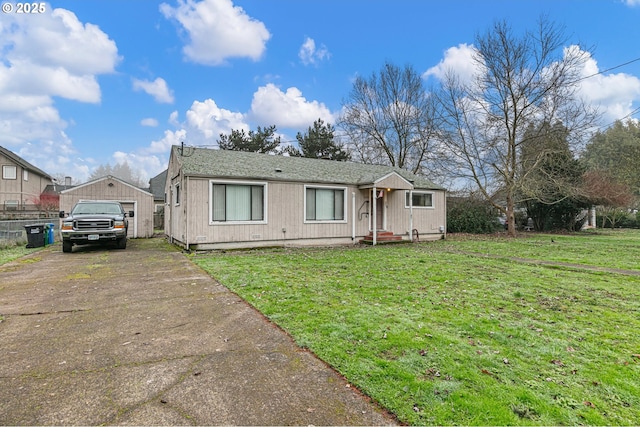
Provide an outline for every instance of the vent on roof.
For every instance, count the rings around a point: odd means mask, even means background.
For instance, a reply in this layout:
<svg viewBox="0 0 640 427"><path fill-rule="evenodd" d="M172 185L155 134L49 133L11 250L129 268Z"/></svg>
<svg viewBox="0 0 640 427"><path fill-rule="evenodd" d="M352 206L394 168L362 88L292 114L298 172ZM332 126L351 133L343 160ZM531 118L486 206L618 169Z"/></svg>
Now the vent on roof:
<svg viewBox="0 0 640 427"><path fill-rule="evenodd" d="M280 168L277 168L276 167L275 172L279 173L282 172L282 169Z"/></svg>

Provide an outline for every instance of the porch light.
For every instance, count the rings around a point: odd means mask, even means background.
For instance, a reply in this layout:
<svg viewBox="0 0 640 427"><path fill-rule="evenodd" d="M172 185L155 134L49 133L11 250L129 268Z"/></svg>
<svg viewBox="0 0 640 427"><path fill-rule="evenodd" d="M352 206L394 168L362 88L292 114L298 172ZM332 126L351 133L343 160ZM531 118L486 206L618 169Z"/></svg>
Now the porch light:
<svg viewBox="0 0 640 427"><path fill-rule="evenodd" d="M391 192L391 189L389 188L387 188L387 192Z"/></svg>

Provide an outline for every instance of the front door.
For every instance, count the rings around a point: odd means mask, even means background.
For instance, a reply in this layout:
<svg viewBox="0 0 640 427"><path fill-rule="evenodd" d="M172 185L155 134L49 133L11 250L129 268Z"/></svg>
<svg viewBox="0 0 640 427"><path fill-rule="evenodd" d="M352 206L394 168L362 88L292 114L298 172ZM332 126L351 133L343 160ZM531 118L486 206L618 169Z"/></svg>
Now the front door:
<svg viewBox="0 0 640 427"><path fill-rule="evenodd" d="M385 195L385 191L377 188L376 192L371 191L369 194L375 204L376 212L376 222L375 226L378 231L385 229L385 205L384 201ZM370 218L370 223L369 221L370 230L372 229L373 213L373 209L369 212Z"/></svg>

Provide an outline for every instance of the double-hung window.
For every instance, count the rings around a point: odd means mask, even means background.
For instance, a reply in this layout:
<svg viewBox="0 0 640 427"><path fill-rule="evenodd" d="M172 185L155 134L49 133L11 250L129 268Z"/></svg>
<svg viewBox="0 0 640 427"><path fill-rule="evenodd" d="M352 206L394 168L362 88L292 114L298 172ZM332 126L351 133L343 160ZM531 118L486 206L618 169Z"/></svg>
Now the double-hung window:
<svg viewBox="0 0 640 427"><path fill-rule="evenodd" d="M433 193L429 192L425 192L415 191L412 192L406 191L405 203L405 207L408 208L411 206L410 201L410 196L412 193L412 204L414 208L433 208Z"/></svg>
<svg viewBox="0 0 640 427"><path fill-rule="evenodd" d="M345 188L306 187L305 188L305 221L345 221Z"/></svg>
<svg viewBox="0 0 640 427"><path fill-rule="evenodd" d="M264 222L266 217L265 212L265 194L266 184L262 183L236 183L211 181L211 220L213 223L234 222Z"/></svg>

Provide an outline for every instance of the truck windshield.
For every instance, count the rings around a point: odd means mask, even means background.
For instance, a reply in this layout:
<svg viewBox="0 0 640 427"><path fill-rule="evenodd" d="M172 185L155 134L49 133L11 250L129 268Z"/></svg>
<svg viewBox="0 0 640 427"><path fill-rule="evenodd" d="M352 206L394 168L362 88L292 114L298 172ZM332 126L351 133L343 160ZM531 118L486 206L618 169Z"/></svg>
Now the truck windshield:
<svg viewBox="0 0 640 427"><path fill-rule="evenodd" d="M75 206L72 212L72 215L95 214L122 214L120 206L112 203L87 203L85 204L79 204Z"/></svg>

